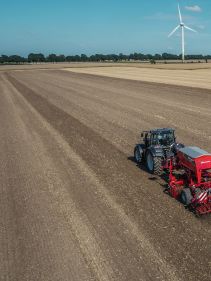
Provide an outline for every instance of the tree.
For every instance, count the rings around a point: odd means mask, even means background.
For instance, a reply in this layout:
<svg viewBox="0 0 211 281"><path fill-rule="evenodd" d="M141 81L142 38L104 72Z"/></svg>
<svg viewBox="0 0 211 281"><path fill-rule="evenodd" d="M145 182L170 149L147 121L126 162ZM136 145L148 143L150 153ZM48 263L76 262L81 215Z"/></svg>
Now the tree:
<svg viewBox="0 0 211 281"><path fill-rule="evenodd" d="M58 56L57 57L57 62L65 62L66 61L66 57L64 55L60 55Z"/></svg>
<svg viewBox="0 0 211 281"><path fill-rule="evenodd" d="M14 63L33 62L66 62L64 61L71 62L85 62L89 61L94 62L115 61L113 62L130 60L141 61L146 60L152 62L158 60L164 60L167 64L167 60L178 60L182 58L182 55L178 55L166 53L161 54L163 55L157 54L153 55L151 54L133 53L129 55L125 55L121 52L119 55L113 54L106 54L108 55L101 54L97 54L89 56L85 55L85 54L70 56L52 54L50 54L45 58L44 54L38 53L39 54L30 53L27 59L18 55L14 55L8 56L4 55L0 56L0 64L7 63ZM203 55L200 54L196 55L186 55L187 60L204 60L207 62L211 59L211 55Z"/></svg>
<svg viewBox="0 0 211 281"><path fill-rule="evenodd" d="M162 58L163 57L159 54L155 54L154 57L155 60L161 60Z"/></svg>
<svg viewBox="0 0 211 281"><path fill-rule="evenodd" d="M49 62L56 62L56 58L57 58L56 54L51 54L45 59Z"/></svg>
<svg viewBox="0 0 211 281"><path fill-rule="evenodd" d="M4 63L9 62L9 57L5 55L2 55L0 58L0 63Z"/></svg>
<svg viewBox="0 0 211 281"><path fill-rule="evenodd" d="M26 61L26 59L18 55L13 55L9 57L8 58L8 62L15 63L22 63Z"/></svg>
<svg viewBox="0 0 211 281"><path fill-rule="evenodd" d="M74 62L75 61L75 57L73 56L67 56L66 59L67 62Z"/></svg>
<svg viewBox="0 0 211 281"><path fill-rule="evenodd" d="M28 61L31 62L45 62L46 60L45 61L45 56L44 55L40 53L38 54L30 53L28 56Z"/></svg>
<svg viewBox="0 0 211 281"><path fill-rule="evenodd" d="M83 62L87 62L88 60L88 59L87 55L83 54L81 54L81 61Z"/></svg>

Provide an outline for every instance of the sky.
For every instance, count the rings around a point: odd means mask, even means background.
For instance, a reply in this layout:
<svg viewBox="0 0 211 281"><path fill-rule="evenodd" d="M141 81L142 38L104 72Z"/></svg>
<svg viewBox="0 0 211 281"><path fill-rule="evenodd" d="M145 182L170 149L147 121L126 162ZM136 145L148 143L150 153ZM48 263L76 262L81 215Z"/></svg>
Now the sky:
<svg viewBox="0 0 211 281"><path fill-rule="evenodd" d="M190 54L211 54L211 0L110 0L0 0L0 54L10 55L15 54L26 56L31 52L47 54L52 53L68 55L82 54L83 53L89 55L97 53L102 53L106 54L113 53L119 54L120 53L129 54L134 52L149 53L153 54L166 52L177 54L181 54L181 36L179 31L168 39L168 35L179 22L177 7L177 3L180 3L183 20L189 27L196 29L199 33L186 32L186 52Z"/></svg>

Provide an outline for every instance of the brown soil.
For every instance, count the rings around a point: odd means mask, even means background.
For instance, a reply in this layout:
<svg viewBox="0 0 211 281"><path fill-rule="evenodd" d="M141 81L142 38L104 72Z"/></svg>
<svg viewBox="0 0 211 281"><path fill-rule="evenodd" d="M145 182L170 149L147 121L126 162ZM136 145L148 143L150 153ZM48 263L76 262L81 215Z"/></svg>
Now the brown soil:
<svg viewBox="0 0 211 281"><path fill-rule="evenodd" d="M0 205L0 272L2 280L34 281L105 280L147 280L195 280L200 281L209 279L211 272L211 221L209 216L198 219L181 204L164 193L165 182L158 178L150 176L146 171L138 168L132 160L133 148L142 129L171 126L177 130L178 140L191 145L197 145L211 152L211 127L211 91L159 84L74 73L56 70L28 71L0 73L0 117L1 121L0 140L0 172L1 182Z"/></svg>

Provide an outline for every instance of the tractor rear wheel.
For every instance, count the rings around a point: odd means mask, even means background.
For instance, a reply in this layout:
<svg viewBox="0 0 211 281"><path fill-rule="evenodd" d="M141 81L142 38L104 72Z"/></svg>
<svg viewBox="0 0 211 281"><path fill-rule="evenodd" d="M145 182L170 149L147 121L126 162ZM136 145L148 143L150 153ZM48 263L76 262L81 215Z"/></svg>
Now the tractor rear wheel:
<svg viewBox="0 0 211 281"><path fill-rule="evenodd" d="M159 175L161 175L163 172L162 162L162 158L160 157L154 157L154 174Z"/></svg>
<svg viewBox="0 0 211 281"><path fill-rule="evenodd" d="M137 145L134 150L134 158L137 164L141 164L142 160L142 154L140 150L138 145Z"/></svg>
<svg viewBox="0 0 211 281"><path fill-rule="evenodd" d="M149 150L146 155L146 161L147 167L150 173L158 175L161 175L163 171L162 166L162 158L160 157L153 156L151 152Z"/></svg>
<svg viewBox="0 0 211 281"><path fill-rule="evenodd" d="M182 190L181 195L181 200L183 204L187 206L190 205L192 198L193 198L190 188L186 188Z"/></svg>

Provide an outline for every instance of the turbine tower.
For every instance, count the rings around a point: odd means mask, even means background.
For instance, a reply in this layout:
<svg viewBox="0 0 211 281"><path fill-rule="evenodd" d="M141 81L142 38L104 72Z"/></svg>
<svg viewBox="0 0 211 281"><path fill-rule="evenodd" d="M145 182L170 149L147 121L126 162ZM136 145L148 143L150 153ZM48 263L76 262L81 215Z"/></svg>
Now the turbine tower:
<svg viewBox="0 0 211 281"><path fill-rule="evenodd" d="M180 28L181 28L182 38L182 62L186 61L185 60L185 29L189 30L193 32L198 32L193 29L187 26L183 23L182 17L179 4L178 3L178 8L180 23L168 36L169 37L170 37Z"/></svg>

